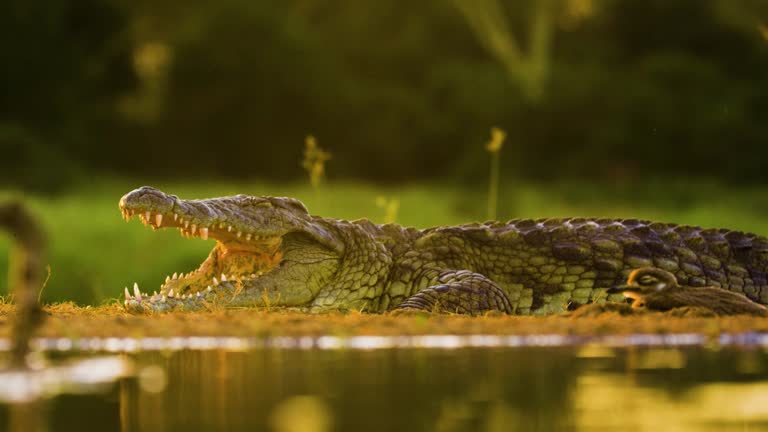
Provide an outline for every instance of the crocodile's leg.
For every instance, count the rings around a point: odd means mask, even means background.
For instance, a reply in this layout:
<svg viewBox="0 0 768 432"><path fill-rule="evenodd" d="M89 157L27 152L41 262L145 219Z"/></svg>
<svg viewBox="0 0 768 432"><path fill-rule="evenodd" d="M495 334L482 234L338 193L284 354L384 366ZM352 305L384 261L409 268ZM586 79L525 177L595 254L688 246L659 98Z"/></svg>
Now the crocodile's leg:
<svg viewBox="0 0 768 432"><path fill-rule="evenodd" d="M483 275L465 270L461 271L450 271L441 273L438 278L439 285L432 285L422 290L403 301L397 308L404 309L467 314L480 314L490 311L499 311L512 314L514 309L506 293L495 283Z"/></svg>

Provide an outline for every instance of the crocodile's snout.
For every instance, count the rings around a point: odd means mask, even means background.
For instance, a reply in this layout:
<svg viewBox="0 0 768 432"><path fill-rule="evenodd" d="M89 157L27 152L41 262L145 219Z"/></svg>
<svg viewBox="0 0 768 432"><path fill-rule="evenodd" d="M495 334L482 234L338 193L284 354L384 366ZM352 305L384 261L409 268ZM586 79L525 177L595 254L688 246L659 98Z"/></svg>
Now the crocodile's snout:
<svg viewBox="0 0 768 432"><path fill-rule="evenodd" d="M128 193L121 198L119 202L119 208L124 212L139 209L143 210L148 209L163 213L171 211L175 202L179 199L175 196L166 194L159 190L148 186L144 186Z"/></svg>

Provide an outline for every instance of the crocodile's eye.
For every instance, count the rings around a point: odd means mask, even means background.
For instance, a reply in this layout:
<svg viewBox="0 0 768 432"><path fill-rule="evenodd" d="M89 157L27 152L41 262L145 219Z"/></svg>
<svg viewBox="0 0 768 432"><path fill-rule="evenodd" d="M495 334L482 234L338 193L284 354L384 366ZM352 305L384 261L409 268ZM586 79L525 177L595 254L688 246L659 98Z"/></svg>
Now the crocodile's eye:
<svg viewBox="0 0 768 432"><path fill-rule="evenodd" d="M257 207L272 207L272 203L270 201L259 199L252 199L250 202L251 205Z"/></svg>
<svg viewBox="0 0 768 432"><path fill-rule="evenodd" d="M647 275L643 276L641 276L638 280L638 284L645 286L652 286L658 284L658 279L653 276Z"/></svg>

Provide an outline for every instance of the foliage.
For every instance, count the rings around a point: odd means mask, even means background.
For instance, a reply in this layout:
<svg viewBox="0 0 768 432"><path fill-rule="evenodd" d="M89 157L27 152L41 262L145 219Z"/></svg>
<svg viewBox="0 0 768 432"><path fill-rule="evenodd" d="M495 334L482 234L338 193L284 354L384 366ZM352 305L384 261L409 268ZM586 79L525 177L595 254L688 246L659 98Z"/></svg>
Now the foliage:
<svg viewBox="0 0 768 432"><path fill-rule="evenodd" d="M768 178L761 161L768 155L765 139L768 135L768 38L768 3L758 0L571 0L378 2L299 0L268 2L225 0L215 2L83 0L40 3L10 0L0 6L0 44L3 67L0 96L0 123L35 138L15 161L4 160L1 182L56 191L61 161L70 160L86 179L97 173L192 178L201 177L299 179L300 144L309 130L321 137L334 155L334 176L389 182L433 178L479 183L485 180L485 160L476 150L491 124L507 130L516 148L501 155L505 173L518 179L587 178L602 182L681 174L743 182L762 182Z"/></svg>
<svg viewBox="0 0 768 432"><path fill-rule="evenodd" d="M308 174L311 186L315 189L318 189L325 175L325 162L331 159L331 154L318 146L315 136L310 135L306 137L305 142L304 158L302 162L302 166Z"/></svg>

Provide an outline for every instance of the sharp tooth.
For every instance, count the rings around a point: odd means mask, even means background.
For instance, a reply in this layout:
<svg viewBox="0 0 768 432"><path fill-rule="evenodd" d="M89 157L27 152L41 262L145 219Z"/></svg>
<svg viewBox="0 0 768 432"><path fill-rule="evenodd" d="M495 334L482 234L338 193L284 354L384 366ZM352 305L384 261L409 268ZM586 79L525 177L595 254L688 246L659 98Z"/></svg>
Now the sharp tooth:
<svg viewBox="0 0 768 432"><path fill-rule="evenodd" d="M176 213L174 213L174 221L177 221L178 219L178 214Z"/></svg>
<svg viewBox="0 0 768 432"><path fill-rule="evenodd" d="M189 221L184 221L184 227L187 228L189 227Z"/></svg>
<svg viewBox="0 0 768 432"><path fill-rule="evenodd" d="M207 291L211 292L212 290L211 286L209 286L211 285L207 286Z"/></svg>
<svg viewBox="0 0 768 432"><path fill-rule="evenodd" d="M197 295L197 298L201 298L202 296L201 292L198 291L196 295Z"/></svg>
<svg viewBox="0 0 768 432"><path fill-rule="evenodd" d="M221 275L221 281L223 282L227 281L226 275L223 272Z"/></svg>
<svg viewBox="0 0 768 432"><path fill-rule="evenodd" d="M173 280L178 279L178 275L177 272L175 272L172 277Z"/></svg>
<svg viewBox="0 0 768 432"><path fill-rule="evenodd" d="M237 238L240 238L242 236L242 232L238 231L237 234Z"/></svg>
<svg viewBox="0 0 768 432"><path fill-rule="evenodd" d="M192 224L191 229L191 234L194 236L196 234L197 230L197 226L196 224Z"/></svg>
<svg viewBox="0 0 768 432"><path fill-rule="evenodd" d="M162 296L160 301L164 303L165 302L166 302L167 297L165 296L167 295L164 295Z"/></svg>
<svg viewBox="0 0 768 432"><path fill-rule="evenodd" d="M150 211L146 211L144 214L144 217L146 221L150 221L151 219L151 213Z"/></svg>
<svg viewBox="0 0 768 432"><path fill-rule="evenodd" d="M207 240L208 238L208 233L209 229L206 227L202 228L200 228L200 235L203 240Z"/></svg>
<svg viewBox="0 0 768 432"><path fill-rule="evenodd" d="M229 232L232 232L233 228L230 224L227 228L228 233Z"/></svg>
<svg viewBox="0 0 768 432"><path fill-rule="evenodd" d="M213 282L215 286L218 286L219 284L219 282L215 276L213 278Z"/></svg>
<svg viewBox="0 0 768 432"><path fill-rule="evenodd" d="M252 236L251 235L249 232L246 236L246 240L249 241L250 241Z"/></svg>
<svg viewBox="0 0 768 432"><path fill-rule="evenodd" d="M153 297L157 296L158 292L157 294L157 291L153 291Z"/></svg>
<svg viewBox="0 0 768 432"><path fill-rule="evenodd" d="M124 290L125 295L126 299L126 301L132 299L132 298L127 287L125 287Z"/></svg>
<svg viewBox="0 0 768 432"><path fill-rule="evenodd" d="M168 294L169 299L174 297L174 291L175 290L171 289Z"/></svg>
<svg viewBox="0 0 768 432"><path fill-rule="evenodd" d="M127 308L128 304L128 302L127 298L124 302L124 304Z"/></svg>
<svg viewBox="0 0 768 432"><path fill-rule="evenodd" d="M141 293L140 291L137 283L134 283L133 289L134 295L136 299L141 300Z"/></svg>
<svg viewBox="0 0 768 432"><path fill-rule="evenodd" d="M170 276L166 276L165 281L166 285L170 280Z"/></svg>
<svg viewBox="0 0 768 432"><path fill-rule="evenodd" d="M157 214L155 218L156 224L156 226L160 227L162 223L163 217L163 215L161 214Z"/></svg>
<svg viewBox="0 0 768 432"><path fill-rule="evenodd" d="M221 222L219 225L219 229L224 229L225 225L225 223Z"/></svg>

